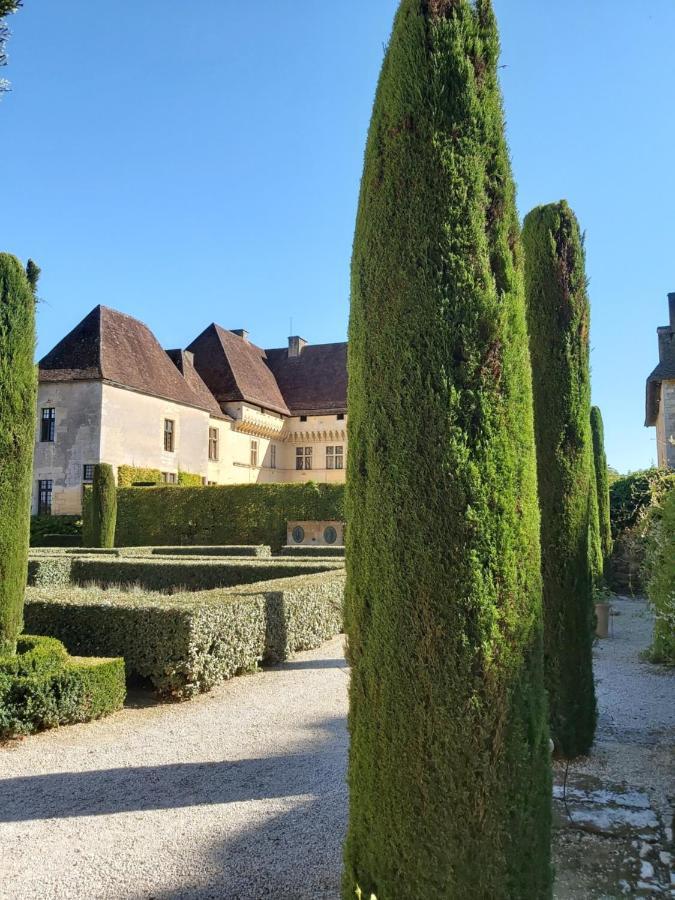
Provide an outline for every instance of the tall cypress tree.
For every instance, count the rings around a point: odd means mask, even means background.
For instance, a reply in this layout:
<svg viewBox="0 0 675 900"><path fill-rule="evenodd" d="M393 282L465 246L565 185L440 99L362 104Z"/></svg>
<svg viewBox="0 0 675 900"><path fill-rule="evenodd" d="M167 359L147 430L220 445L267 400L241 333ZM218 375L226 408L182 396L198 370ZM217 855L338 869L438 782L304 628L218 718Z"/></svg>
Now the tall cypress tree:
<svg viewBox="0 0 675 900"><path fill-rule="evenodd" d="M0 252L0 656L15 653L16 639L22 627L22 615L27 572L32 465L37 383L33 357L35 345L35 298L21 263L13 256Z"/></svg>
<svg viewBox="0 0 675 900"><path fill-rule="evenodd" d="M541 524L542 571L544 592L545 664L553 739L558 753L570 758L587 752L592 744L596 721L596 705L592 667L593 583L598 563L596 557L597 503L590 423L589 309L583 242L576 216L565 201L536 208L525 219L523 237L526 259L526 289L533 381Z"/></svg>
<svg viewBox="0 0 675 900"><path fill-rule="evenodd" d="M115 478L112 466L106 463L102 463L94 465L91 504L93 547L112 548L114 544L117 514L117 499Z"/></svg>
<svg viewBox="0 0 675 900"><path fill-rule="evenodd" d="M608 471L604 443L604 426L601 412L598 406L593 406L591 410L591 422L597 491L599 523L602 554L605 563L611 555L613 545L611 529Z"/></svg>
<svg viewBox="0 0 675 900"><path fill-rule="evenodd" d="M542 898L550 896L550 766L542 665L539 533L531 388L518 226L497 76L498 34L488 0L402 0L382 69L367 144L353 251L349 343L348 577L346 615L352 673L350 692L349 817L342 896L353 900L357 888L382 900L483 897Z"/></svg>

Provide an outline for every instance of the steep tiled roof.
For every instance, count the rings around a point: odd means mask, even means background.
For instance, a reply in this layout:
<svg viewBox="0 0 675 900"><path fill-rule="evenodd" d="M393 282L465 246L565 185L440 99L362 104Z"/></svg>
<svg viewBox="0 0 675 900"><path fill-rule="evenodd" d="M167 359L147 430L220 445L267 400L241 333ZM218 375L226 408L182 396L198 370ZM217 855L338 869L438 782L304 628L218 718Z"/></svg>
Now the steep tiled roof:
<svg viewBox="0 0 675 900"><path fill-rule="evenodd" d="M230 419L231 417L223 413L214 397L195 369L192 354L180 349L166 350L168 356L181 373L194 394L211 414L217 417Z"/></svg>
<svg viewBox="0 0 675 900"><path fill-rule="evenodd" d="M646 387L646 415L645 422L646 426L652 426L656 424L659 410L661 383L668 380L675 380L675 329L673 319L675 311L675 294L668 294L671 306L671 325L662 327L657 330L659 338L659 353L660 359L659 363L648 377Z"/></svg>
<svg viewBox="0 0 675 900"><path fill-rule="evenodd" d="M277 384L292 415L327 413L344 413L347 409L347 343L335 343L331 344L307 345L303 347L300 354L294 357L289 356L287 348L265 350L267 364L274 374Z"/></svg>
<svg viewBox="0 0 675 900"><path fill-rule="evenodd" d="M144 393L209 411L215 415L222 415L220 409L203 385L195 372L184 378L147 326L132 317L103 306L97 306L39 362L40 381L102 380Z"/></svg>
<svg viewBox="0 0 675 900"><path fill-rule="evenodd" d="M289 410L273 374L266 364L266 352L243 337L212 323L187 348L194 356L195 367L213 395L221 406L228 402L246 401L284 415L289 415Z"/></svg>

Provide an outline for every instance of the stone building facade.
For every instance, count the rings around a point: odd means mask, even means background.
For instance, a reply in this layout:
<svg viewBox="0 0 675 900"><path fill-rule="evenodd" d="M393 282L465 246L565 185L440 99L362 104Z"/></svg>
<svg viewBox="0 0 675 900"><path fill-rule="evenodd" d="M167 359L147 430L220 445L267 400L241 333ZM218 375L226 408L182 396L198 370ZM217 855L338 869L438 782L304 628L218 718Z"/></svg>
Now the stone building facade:
<svg viewBox="0 0 675 900"><path fill-rule="evenodd" d="M286 347L267 351L253 344L244 330L228 331L213 323L184 350L164 350L147 326L136 319L99 305L40 361L32 513L77 514L81 511L83 488L91 479L95 462L159 471L165 483L176 483L181 472L199 476L204 485L273 482L344 482L347 447L347 388L346 343L311 345L294 335Z"/></svg>
<svg viewBox="0 0 675 900"><path fill-rule="evenodd" d="M675 469L675 293L670 293L668 297L669 307L669 325L657 328L659 356L659 363L647 379L646 392L646 426L656 426L658 466Z"/></svg>

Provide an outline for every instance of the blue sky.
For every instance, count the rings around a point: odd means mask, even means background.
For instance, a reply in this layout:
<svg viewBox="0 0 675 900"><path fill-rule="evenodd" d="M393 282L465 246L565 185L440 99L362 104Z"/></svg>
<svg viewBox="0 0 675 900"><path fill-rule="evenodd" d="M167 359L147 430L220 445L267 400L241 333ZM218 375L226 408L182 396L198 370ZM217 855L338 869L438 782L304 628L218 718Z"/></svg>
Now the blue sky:
<svg viewBox="0 0 675 900"><path fill-rule="evenodd" d="M42 265L38 353L43 354L98 302L112 306L145 320L165 346L184 346L213 320L229 328L246 327L260 346L284 345L290 328L314 343L345 339L348 312L349 262L363 151L376 80L397 3L393 0L262 0L247 4L232 0L144 0L107 14L92 0L26 0L25 8L11 20L10 65L2 74L12 79L13 91L0 103L0 141L3 178L0 247ZM675 289L673 254L675 191L672 40L675 33L675 4L670 0L636 4L627 0L568 0L565 4L526 0L494 0L502 32L502 82L520 210L565 197L575 209L586 232L592 311L593 398L604 412L609 463L623 471L649 465L655 458L654 429L644 429L644 379L657 362L656 326L667 323L666 292Z"/></svg>

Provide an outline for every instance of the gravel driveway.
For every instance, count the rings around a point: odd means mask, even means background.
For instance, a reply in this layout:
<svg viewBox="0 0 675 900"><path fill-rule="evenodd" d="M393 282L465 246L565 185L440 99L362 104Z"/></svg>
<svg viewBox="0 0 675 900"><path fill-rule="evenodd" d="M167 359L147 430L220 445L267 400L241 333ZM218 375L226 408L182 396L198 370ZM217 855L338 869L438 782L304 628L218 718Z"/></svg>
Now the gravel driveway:
<svg viewBox="0 0 675 900"><path fill-rule="evenodd" d="M52 731L0 748L0 899L13 900L65 898L133 900L265 900L338 900L347 797L345 788L347 675L340 637L277 668L233 680L191 702L178 705L156 705L140 694L122 711L100 722ZM565 768L556 766L554 854L557 870L556 899L669 895L668 874L675 726L675 674L640 661L639 654L650 642L651 622L645 603L618 599L613 638L597 645L595 669L601 713L596 744L590 757L573 763L568 772L566 806L560 801Z"/></svg>

